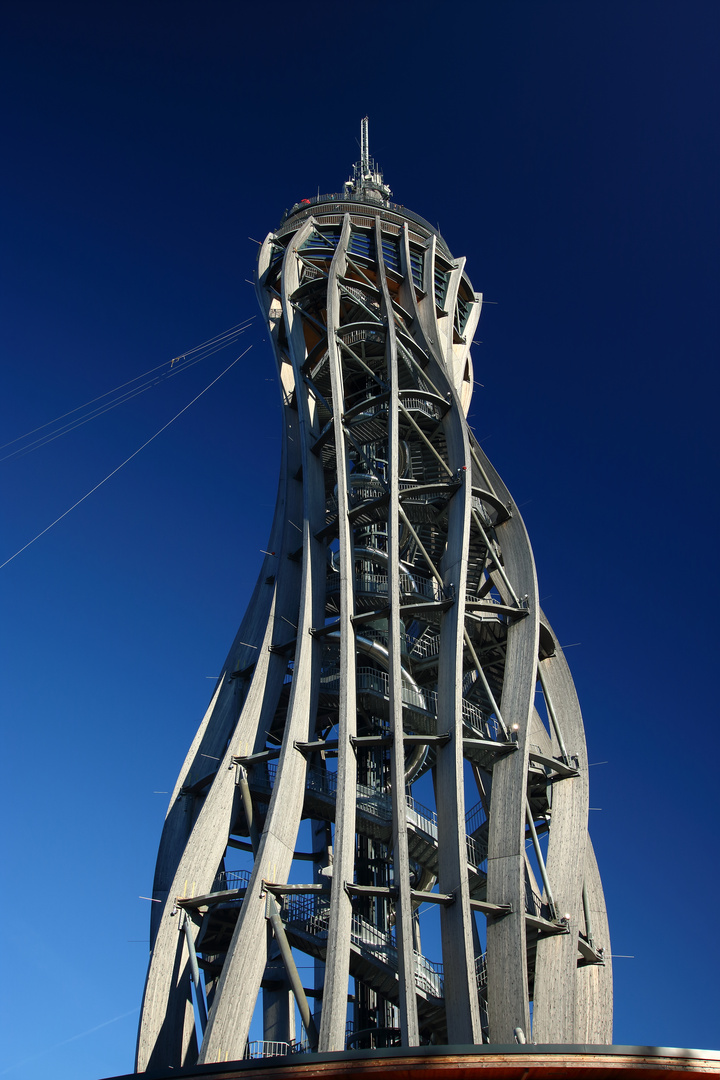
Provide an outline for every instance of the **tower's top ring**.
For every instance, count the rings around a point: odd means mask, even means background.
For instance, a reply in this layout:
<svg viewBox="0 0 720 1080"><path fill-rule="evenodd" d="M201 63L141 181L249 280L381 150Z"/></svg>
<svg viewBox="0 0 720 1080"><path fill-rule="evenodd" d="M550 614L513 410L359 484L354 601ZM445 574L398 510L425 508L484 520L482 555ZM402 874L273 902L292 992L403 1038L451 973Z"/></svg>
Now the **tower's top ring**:
<svg viewBox="0 0 720 1080"><path fill-rule="evenodd" d="M451 252L438 229L434 227L425 219L402 205L391 202L380 204L376 201L353 193L342 192L325 194L302 200L294 204L283 216L277 230L278 234L285 233L287 224L292 220L291 228L295 229L304 218L322 213L333 212L341 214L349 212L356 208L365 215L379 216L383 219L402 226L405 220L419 227L420 232L425 234L425 238L432 234L437 238L439 248L447 258L452 258Z"/></svg>

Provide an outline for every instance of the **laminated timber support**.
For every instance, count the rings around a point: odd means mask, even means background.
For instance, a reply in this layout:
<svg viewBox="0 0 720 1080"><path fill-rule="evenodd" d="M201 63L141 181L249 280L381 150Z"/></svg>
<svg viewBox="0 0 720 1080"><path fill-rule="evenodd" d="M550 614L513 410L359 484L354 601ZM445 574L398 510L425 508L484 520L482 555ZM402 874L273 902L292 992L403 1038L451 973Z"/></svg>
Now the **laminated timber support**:
<svg viewBox="0 0 720 1080"><path fill-rule="evenodd" d="M567 664L539 604L534 560L525 527L510 494L467 426L473 371L469 348L482 304L464 270L433 226L394 203L366 149L343 193L296 205L259 249L255 288L273 349L281 394L282 442L275 514L257 585L173 792L160 844L153 893L150 959L138 1035L136 1070L171 1070L241 1059L255 1041L286 1044L294 1062L309 1046L331 1055L388 1044L414 1053L447 1045L513 1044L516 1029L536 1043L610 1042L612 1030L612 972L602 885L587 832L588 778L582 718Z"/></svg>
<svg viewBox="0 0 720 1080"><path fill-rule="evenodd" d="M283 881L289 876L302 810L307 764L304 755L295 748L294 742L311 739L310 719L316 708L319 685L319 646L308 631L322 620L324 595L318 582L325 580L325 552L313 537L324 517L324 485L321 462L308 451L317 426L306 394L297 397L303 477L302 535L303 545L302 576L294 669L276 777L247 893L228 949L199 1057L200 1064L219 1060L226 1054L235 1059L243 1055L267 957L265 951L257 946L264 939L264 899L259 885L264 878ZM303 320L289 300L298 285L297 260L286 260L282 283L283 306L296 390L301 386L301 370L305 357ZM293 255L310 227L309 222L293 241L289 255Z"/></svg>
<svg viewBox="0 0 720 1080"><path fill-rule="evenodd" d="M577 1040L591 1044L612 1044L613 992L611 946L605 900L596 859L591 840L587 835L585 842L584 880L587 899L586 903L592 919L593 946L596 951L603 950L603 964L582 965L578 970L575 991L575 1031Z"/></svg>
<svg viewBox="0 0 720 1080"><path fill-rule="evenodd" d="M390 774L392 786L392 839L395 887L397 892L396 915L396 939L398 954L400 1029L403 1045L414 1046L419 1044L419 1032L415 982L415 964L413 944L413 910L411 894L407 815L405 796L405 756L402 685L403 681L401 627L399 608L401 585L400 547L401 543L399 485L399 443L400 401L396 328L382 251L381 221L375 218L375 242L378 255L378 273L382 294L382 304L386 325L386 361L390 387L388 418L388 454L390 487L388 513L388 595L390 599L390 611L388 615L389 693L390 732L392 739L390 751Z"/></svg>
<svg viewBox="0 0 720 1080"><path fill-rule="evenodd" d="M438 859L440 891L454 894L457 904L441 909L441 931L445 977L445 994L448 1040L455 1043L482 1042L482 1034L475 971L473 924L468 880L464 822L465 816L463 749L462 678L464 643L464 598L467 579L467 555L471 515L471 485L463 482L451 499L448 510L447 541L441 566L444 594L458 597L441 616L438 673L438 715L448 719L450 742L438 748L435 771L435 788L438 811ZM442 467L442 477L466 477L471 461L467 426L441 343L431 284L434 273L435 236L428 238L425 259L425 297L413 305L418 314L417 342L427 351L429 375L436 390L444 391L452 406L441 421L448 456ZM406 266L411 261L407 232L403 236ZM434 458L439 457L436 448L430 445ZM423 444L430 442L422 433ZM417 544L426 557L422 543Z"/></svg>
<svg viewBox="0 0 720 1080"><path fill-rule="evenodd" d="M328 286L328 328L327 341L333 404L333 425L337 482L338 524L338 552L340 563L339 629L331 631L340 637L340 665L338 703L338 758L335 833L329 919L329 933L336 947L326 956L323 1003L319 1047L321 1051L344 1050L351 937L352 905L343 883L353 879L354 865L357 765L352 742L356 735L355 634L352 619L354 614L353 537L349 519L348 461L343 424L344 391L341 355L337 340L337 329L340 321L338 279L346 269L346 252L350 231L349 215L345 215L341 237L331 264Z"/></svg>
<svg viewBox="0 0 720 1080"><path fill-rule="evenodd" d="M566 760L569 753L578 766L576 775L553 785L553 823L548 837L547 873L552 884L557 912L572 929L570 935L545 937L538 941L535 971L533 1037L543 1043L555 1043L570 1034L569 1042L579 1041L575 1027L577 985L582 971L578 966L577 935L583 924L583 888L585 865L583 856L587 835L589 797L587 775L587 758L584 730L578 699L565 657L547 622L543 619L545 631L553 637L553 654L538 662L539 679L551 723L553 756Z"/></svg>
<svg viewBox="0 0 720 1080"><path fill-rule="evenodd" d="M534 563L527 534L518 514L500 528L506 575L515 582L517 593L528 596L528 618L513 621L508 625L504 679L500 705L504 722L515 735L519 752L500 758L494 767L489 820L488 847L487 898L491 903L510 904L513 913L506 918L489 923L487 929L487 958L490 1043L512 1043L516 1026L530 1032L525 909L525 844L526 796L528 777L529 730L534 703L539 633L537 586Z"/></svg>
<svg viewBox="0 0 720 1080"><path fill-rule="evenodd" d="M191 1064L195 1055L195 1027L190 1000L190 971L179 944L176 897L212 892L238 806L238 791L235 781L234 754L253 745L269 723L282 687L286 660L269 650L286 637L286 622L297 622L300 577L295 565L284 557L296 542L288 523L302 513L302 489L285 478L301 463L295 448L301 446L296 413L285 405L283 433L283 498L278 499L276 518L272 529L277 555L277 576L272 588L269 610L261 593L259 608L249 612L242 624L248 631L258 626L256 660L249 679L249 685L228 742L227 733L218 752L217 773L197 813L184 848L178 860L156 930L141 1011L136 1062L137 1071ZM192 798L178 793L178 800Z"/></svg>
<svg viewBox="0 0 720 1080"><path fill-rule="evenodd" d="M438 749L436 769L436 799L438 810L438 858L440 891L455 894L457 904L441 910L441 928L444 964L446 968L445 993L449 1042L481 1042L482 1038L475 970L475 954L468 874L465 829L462 678L464 649L464 600L467 583L467 554L471 515L471 487L466 481L453 495L448 506L447 541L441 567L446 595L455 593L456 601L441 617L438 674L438 716L446 718L451 737L448 743ZM470 455L467 428L459 404L456 400L443 422L452 472L465 477Z"/></svg>

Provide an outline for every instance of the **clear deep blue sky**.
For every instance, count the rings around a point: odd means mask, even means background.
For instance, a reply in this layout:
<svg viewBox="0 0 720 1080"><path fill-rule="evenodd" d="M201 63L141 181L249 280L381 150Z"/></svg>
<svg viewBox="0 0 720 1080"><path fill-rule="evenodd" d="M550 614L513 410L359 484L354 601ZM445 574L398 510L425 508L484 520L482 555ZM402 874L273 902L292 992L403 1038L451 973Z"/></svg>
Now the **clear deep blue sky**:
<svg viewBox="0 0 720 1080"><path fill-rule="evenodd" d="M584 710L592 761L591 827L607 892L614 952L635 957L616 960L616 1043L717 1048L717 683L718 144L718 2L483 0L477 3L245 4L238 2L5 0L1 14L3 275L1 428L5 443L255 314L252 274L257 245L296 199L340 189L356 156L360 117L370 114L371 147L397 200L438 224L455 256L465 255L472 284L488 298L476 337L474 427L526 517L536 554L543 605L568 651ZM169 792L254 584L267 536L278 469L278 397L271 354L256 323L249 355L121 472L0 572L3 610L4 791L2 1077L90 1080L130 1070L147 956L148 901L159 834ZM0 463L3 513L1 563L134 452L239 354L238 345L35 452Z"/></svg>

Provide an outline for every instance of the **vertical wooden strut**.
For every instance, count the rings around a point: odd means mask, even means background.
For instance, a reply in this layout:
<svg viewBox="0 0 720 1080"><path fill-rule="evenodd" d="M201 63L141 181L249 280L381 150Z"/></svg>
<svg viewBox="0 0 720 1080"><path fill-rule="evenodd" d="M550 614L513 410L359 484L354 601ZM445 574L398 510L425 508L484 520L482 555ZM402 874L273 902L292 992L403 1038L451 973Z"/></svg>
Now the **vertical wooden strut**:
<svg viewBox="0 0 720 1080"><path fill-rule="evenodd" d="M388 543L388 585L389 609L387 617L389 664L389 707L391 742L390 753L390 771L392 803L392 840L394 883L396 895L395 908L400 1016L400 1033L403 1045L414 1046L419 1044L419 1032L415 982L415 964L413 948L413 916L411 899L408 836L405 790L405 766L402 682L402 623L400 615L401 581L400 552L401 541L399 508L400 412L399 379L395 315L389 290L382 248L382 232L380 218L375 218L375 242L382 311L386 330L386 348L387 378L390 388L388 407L388 473L389 493L387 539Z"/></svg>
<svg viewBox="0 0 720 1080"><path fill-rule="evenodd" d="M345 214L341 239L332 260L328 284L328 359L333 407L333 431L336 453L338 546L339 566L339 629L338 744L335 837L329 917L328 935L335 947L327 952L319 1049L323 1051L344 1050L345 1040L352 915L351 900L344 883L353 879L357 773L357 766L352 740L356 734L356 689L354 616L353 537L349 519L349 460L343 427L344 395L342 364L337 338L340 321L339 278L345 274L350 227L350 216Z"/></svg>
<svg viewBox="0 0 720 1080"><path fill-rule="evenodd" d="M394 203L369 150L365 124L362 159L341 194L294 206L260 248L255 286L275 358L282 399L280 482L270 542L253 597L174 789L161 841L154 887L152 950L141 1014L136 1065L139 1072L265 1055L432 1044L511 1043L520 1029L528 1040L556 1043L611 1041L612 996L608 929L600 877L587 833L588 789L583 723L569 669L539 605L534 559L524 525L504 484L470 432L466 419L474 381L469 349L482 301L436 229Z"/></svg>

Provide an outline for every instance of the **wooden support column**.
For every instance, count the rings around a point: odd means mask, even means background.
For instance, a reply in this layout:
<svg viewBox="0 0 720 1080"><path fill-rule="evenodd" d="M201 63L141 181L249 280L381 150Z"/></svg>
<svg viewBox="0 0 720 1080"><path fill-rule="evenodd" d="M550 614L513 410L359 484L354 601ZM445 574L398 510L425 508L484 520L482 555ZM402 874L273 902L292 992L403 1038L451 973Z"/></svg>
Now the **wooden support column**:
<svg viewBox="0 0 720 1080"><path fill-rule="evenodd" d="M390 731L393 737L391 748L392 813L394 880L398 895L396 902L396 941L398 953L398 971L401 1036L404 1047L419 1045L419 1032L415 980L415 964L413 944L413 913L411 896L405 789L405 751L403 737L402 666L401 660L400 575L399 460L399 397L397 344L394 319L382 253L381 222L376 218L376 247L386 323L386 358L390 395L388 418L388 451L390 494L388 512L388 594L390 606L388 618L389 690Z"/></svg>
<svg viewBox="0 0 720 1080"><path fill-rule="evenodd" d="M450 741L437 749L436 780L436 801L438 820L438 848L439 890L455 895L455 904L441 909L441 929L448 1039L452 1043L478 1043L483 1041L475 969L475 953L473 935L473 914L470 907L465 815L462 691L465 601L471 510L470 457L467 430L454 388L447 387L452 406L442 421L451 472L463 481L448 504L446 549L441 566L445 596L454 597L454 603L441 617L438 681L438 730L450 732Z"/></svg>
<svg viewBox="0 0 720 1080"><path fill-rule="evenodd" d="M297 625L297 642L292 684L275 782L249 884L221 974L199 1058L200 1063L242 1058L266 960L265 909L261 885L263 879L286 882L290 870L304 801L306 759L294 744L312 739L318 688L320 647L309 631L321 623L324 614L325 548L314 536L324 522L324 487L322 463L308 450L315 435L308 399L309 392L300 393L304 385L301 375L306 352L302 317L290 299L298 286L297 250L312 228L309 221L296 235L285 256L283 272L283 308L290 354L294 373L303 481L302 546L302 580Z"/></svg>
<svg viewBox="0 0 720 1080"><path fill-rule="evenodd" d="M511 905L512 913L502 919L489 922L487 930L487 960L490 1043L513 1043L515 1029L519 1027L527 1034L530 1030L525 922L525 836L529 733L533 714L539 634L539 614L536 573L530 544L521 516L517 513L497 530L502 549L506 574L518 596L527 596L528 616L512 621L508 628L504 678L501 706L504 722L516 738L519 752L503 756L494 766L490 808L488 846L487 896L488 902ZM490 464L479 450L483 467L499 497L509 502L509 494Z"/></svg>
<svg viewBox="0 0 720 1080"><path fill-rule="evenodd" d="M337 331L340 321L338 277L345 273L351 221L346 213L340 239L331 266L328 285L328 330L327 339L332 390L333 422L337 478L338 527L340 574L340 615L338 625L340 656L340 682L338 708L338 764L333 861L328 935L333 944L326 957L325 975L319 1044L320 1052L345 1050L345 1044L352 910L350 898L345 889L345 881L353 881L354 871L357 764L352 740L356 734L356 686L355 639L352 617L354 613L354 566L353 535L349 520L347 458L343 424L344 392L341 354L337 344Z"/></svg>
<svg viewBox="0 0 720 1080"><path fill-rule="evenodd" d="M577 934L583 923L582 897L585 861L581 854L586 844L588 820L588 785L587 758L582 718L575 688L563 653L549 626L545 623L545 631L553 637L554 654L541 661L547 710L557 718L552 728L552 753L555 758L569 755L577 759L579 775L553 785L552 821L547 850L547 873L552 886L558 917L568 917L570 934L541 938L537 945L533 1023L533 1040L540 1043L575 1043L576 989L580 972L577 966Z"/></svg>
<svg viewBox="0 0 720 1080"><path fill-rule="evenodd" d="M613 993L611 945L605 901L598 867L591 840L587 836L585 852L584 878L593 925L593 943L596 950L603 949L603 965L588 965L577 969L575 1000L575 1039L577 1043L612 1044Z"/></svg>

